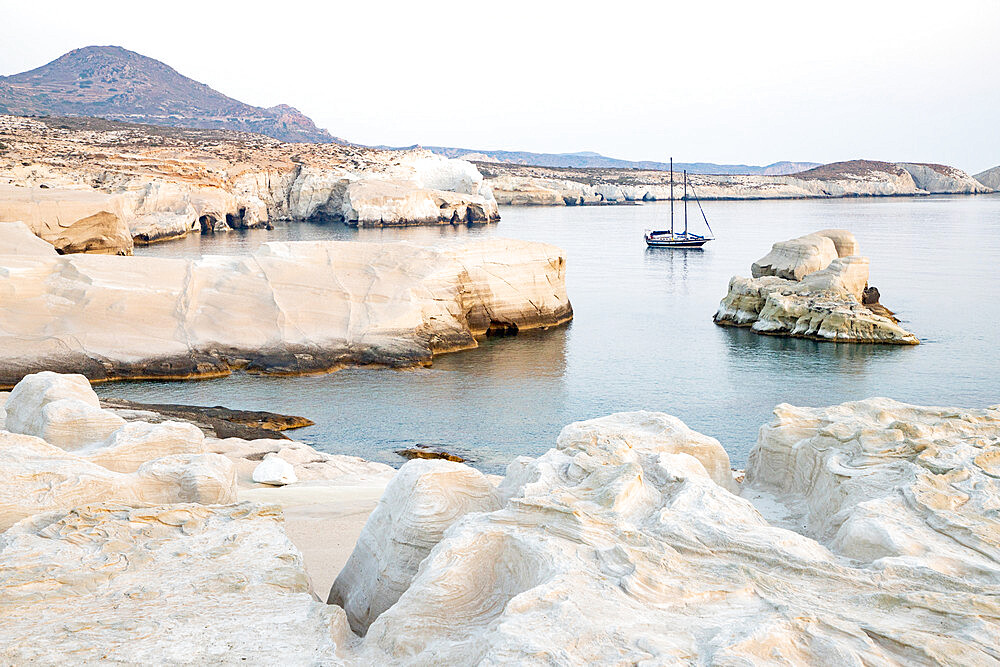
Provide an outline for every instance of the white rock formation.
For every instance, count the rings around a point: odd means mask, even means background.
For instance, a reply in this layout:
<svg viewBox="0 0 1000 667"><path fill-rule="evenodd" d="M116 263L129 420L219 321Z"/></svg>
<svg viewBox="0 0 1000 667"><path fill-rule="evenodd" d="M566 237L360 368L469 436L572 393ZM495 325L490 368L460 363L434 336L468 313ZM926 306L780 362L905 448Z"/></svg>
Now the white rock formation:
<svg viewBox="0 0 1000 667"><path fill-rule="evenodd" d="M26 376L15 386L7 400L5 407L7 413L5 428L10 432L36 436L63 449L79 449L103 442L125 424L125 420L110 412L101 409L98 398L87 379L81 375L64 375L48 371L44 371Z"/></svg>
<svg viewBox="0 0 1000 667"><path fill-rule="evenodd" d="M351 363L406 365L428 362L433 354L477 346L475 337L495 325L514 331L562 324L573 316L565 289L565 259L561 250L545 244L494 239L442 246L421 246L405 243L310 242L266 244L248 257L208 256L193 260L135 257L0 255L0 283L5 291L0 308L0 384L12 385L24 375L44 368L83 373L92 379L125 377L178 378L227 374L232 366L250 364L250 370L289 373L329 371Z"/></svg>
<svg viewBox="0 0 1000 667"><path fill-rule="evenodd" d="M1000 499L996 487L981 477L964 480L961 462L980 455L989 468L1000 434L998 411L942 411L934 417L948 421L923 434L927 421L908 412L884 410L874 420L847 431L805 412L783 423L787 443L806 441L760 461L770 479L786 480L812 494L826 517L849 505L868 509L870 500L896 499L864 517L871 523L858 533L880 538L877 525L894 526L893 512L904 512L906 524L944 532L930 544L947 546L945 563L935 563L935 548L874 560L863 548L842 554L834 539L829 548L811 538L771 524L749 502L714 484L698 457L647 449L643 440L561 436L559 447L536 459L518 459L503 484L511 499L501 511L469 515L454 524L421 564L418 573L400 600L372 622L360 653L362 660L416 662L429 659L448 664L618 664L622 663L777 664L988 664L997 659L996 642L1000 632L995 521L989 508ZM905 492L908 473L895 463L934 445L932 472L918 462L912 469L915 477L937 477L912 498ZM871 469L865 443L872 427L884 429L896 420L892 434L880 438L885 464ZM923 512L923 503L941 503L940 515ZM848 451L856 462L840 473ZM813 456L796 453L812 441ZM790 501L804 504L813 500L794 495ZM918 440L898 452L912 434Z"/></svg>
<svg viewBox="0 0 1000 667"><path fill-rule="evenodd" d="M133 473L115 472L74 453L66 451L39 438L0 431L0 526L2 531L17 521L37 513L103 502L115 502L123 504L197 502L205 504L230 503L236 499L235 468L230 460L218 454L181 455L163 456L144 463Z"/></svg>
<svg viewBox="0 0 1000 667"><path fill-rule="evenodd" d="M275 509L248 504L212 508L196 505L137 508L108 504L36 515L0 534L0 658L9 663L79 661L334 664L993 664L1000 636L1000 527L994 513L1000 504L1000 405L985 410L916 407L881 398L824 408L778 407L752 453L740 496L715 483L726 460L717 443L664 414L630 413L569 425L549 453L513 462L499 489L470 468L442 461L408 462L387 490L342 576L360 576L347 611L311 599L301 556L284 535ZM350 610L372 619L362 640L348 631ZM235 452L259 451L263 444L216 441ZM279 497L300 485L261 490ZM395 561L380 580L376 565ZM36 438L5 434L38 445Z"/></svg>
<svg viewBox="0 0 1000 667"><path fill-rule="evenodd" d="M912 177L917 187L932 194L977 194L990 192L991 189L963 171L949 166L933 164L907 163L899 163L899 166L906 170Z"/></svg>
<svg viewBox="0 0 1000 667"><path fill-rule="evenodd" d="M974 176L975 179L984 186L993 191L1000 191L1000 166L998 166L979 173Z"/></svg>
<svg viewBox="0 0 1000 667"><path fill-rule="evenodd" d="M690 429L678 418L661 413L641 411L629 413L620 413L601 418L572 423L561 430L556 446L582 451L592 448L599 451L617 448L635 449L656 456L660 454L688 454L699 460L715 483L731 491L736 491L728 454L717 440Z"/></svg>
<svg viewBox="0 0 1000 667"><path fill-rule="evenodd" d="M753 489L772 493L789 512L789 521L804 528L804 533L828 546L832 551L878 571L904 573L917 578L930 570L942 574L941 582L956 586L956 594L982 585L984 594L1000 583L1000 522L995 515L1000 493L996 480L1000 465L1000 405L984 410L914 406L883 398L874 398L825 408L796 407L784 404L775 407L774 420L761 428L757 446L749 457L746 480Z"/></svg>
<svg viewBox="0 0 1000 667"><path fill-rule="evenodd" d="M267 454L260 464L256 466L252 474L252 480L256 483L280 486L296 483L298 481L292 465L283 459L277 454Z"/></svg>
<svg viewBox="0 0 1000 667"><path fill-rule="evenodd" d="M9 664L119 663L124 664L342 664L351 634L341 609L316 602L310 594L301 556L282 531L279 510L245 503L226 507L179 505L134 509L113 505L98 505L37 515L0 534L0 606L4 620L0 625L0 661Z"/></svg>
<svg viewBox="0 0 1000 667"><path fill-rule="evenodd" d="M826 268L832 260L840 256L836 246L832 239L820 233L814 233L790 240L775 243L767 255L753 263L751 269L752 277L773 276L798 281L810 273Z"/></svg>
<svg viewBox="0 0 1000 667"><path fill-rule="evenodd" d="M56 255L54 246L33 233L23 221L0 222L0 254L5 255Z"/></svg>
<svg viewBox="0 0 1000 667"><path fill-rule="evenodd" d="M915 335L905 330L885 310L863 305L863 294L869 278L869 259L856 254L859 247L852 234L844 230L824 230L788 241L775 243L770 253L751 265L753 278L734 276L714 318L715 323L725 326L746 326L758 333L811 338L836 342L919 344Z"/></svg>
<svg viewBox="0 0 1000 667"><path fill-rule="evenodd" d="M968 194L990 191L960 169L941 165L903 164L857 160L829 165L791 175L735 174L723 175L689 174L688 179L700 199L771 199L870 196L905 196L947 193ZM557 169L525 165L495 164L486 168L489 183L499 203L507 205L572 205L667 200L671 197L668 172L649 170L617 169ZM676 173L673 195L676 200L683 197L681 175Z"/></svg>
<svg viewBox="0 0 1000 667"><path fill-rule="evenodd" d="M5 413L0 438L0 530L31 514L96 502L147 503L191 502L214 503L232 502L236 497L236 466L226 457L208 452L203 433L191 424L172 422L157 423L128 422L110 411L101 409L97 395L82 375L62 375L47 371L27 376L13 388L2 407Z"/></svg>
<svg viewBox="0 0 1000 667"><path fill-rule="evenodd" d="M75 185L35 187L20 184L0 183L0 221L8 222L19 221L24 223L38 236L51 244L61 252L91 252L105 254L132 255L133 243L129 230L122 218L126 214L122 198Z"/></svg>
<svg viewBox="0 0 1000 667"><path fill-rule="evenodd" d="M330 590L329 603L343 607L353 630L363 635L378 616L394 605L409 586L421 563L445 532L457 519L470 513L498 510L500 506L495 488L483 474L465 465L442 460L413 460L406 463L388 485L382 498L368 519L352 554Z"/></svg>
<svg viewBox="0 0 1000 667"><path fill-rule="evenodd" d="M110 470L121 472L135 472L146 462L169 455L202 454L208 452L205 437L201 430L191 424L173 421L152 424L139 421L126 423L116 430L104 441L83 450L75 450L79 455Z"/></svg>
<svg viewBox="0 0 1000 667"><path fill-rule="evenodd" d="M0 114L0 132L6 146L0 166L0 221L20 220L63 252L131 253L133 243L145 244L180 237L192 232L212 233L233 228L270 227L273 221L302 219L335 220L359 226L484 223L500 219L496 199L476 168L468 161L445 158L423 150L387 151L337 144L286 144L263 137L243 134L182 133L166 137L138 126L114 132L66 131Z"/></svg>

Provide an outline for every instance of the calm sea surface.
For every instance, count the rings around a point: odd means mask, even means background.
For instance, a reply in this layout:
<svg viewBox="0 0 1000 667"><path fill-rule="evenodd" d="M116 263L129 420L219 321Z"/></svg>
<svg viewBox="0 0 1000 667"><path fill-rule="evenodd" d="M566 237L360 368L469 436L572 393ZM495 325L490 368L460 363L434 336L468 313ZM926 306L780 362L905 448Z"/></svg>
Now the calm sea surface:
<svg viewBox="0 0 1000 667"><path fill-rule="evenodd" d="M270 231L231 232L138 248L136 254L167 256L247 253L266 240L433 240L494 235L555 243L568 253L568 289L576 316L567 328L484 341L479 349L439 357L429 369L403 371L352 369L318 377L276 378L239 374L223 379L181 383L120 383L97 387L99 393L150 402L172 402L267 410L308 416L317 424L293 434L324 451L357 455L398 465L403 461L392 451L416 444L434 445L470 455L478 468L497 473L518 454L538 455L552 446L561 427L572 421L637 409L665 411L721 441L739 467L778 403L818 406L879 395L921 404L979 407L1000 403L1000 279L1000 196L705 203L718 239L703 250L646 249L642 230L663 225L670 205L569 208L503 208L501 223L481 228L424 227L358 231L339 225L291 223ZM750 263L767 252L773 242L828 227L851 229L871 261L871 282L882 292L882 299L923 342L915 347L836 344L758 336L744 329L718 328L711 319L733 273L748 275Z"/></svg>

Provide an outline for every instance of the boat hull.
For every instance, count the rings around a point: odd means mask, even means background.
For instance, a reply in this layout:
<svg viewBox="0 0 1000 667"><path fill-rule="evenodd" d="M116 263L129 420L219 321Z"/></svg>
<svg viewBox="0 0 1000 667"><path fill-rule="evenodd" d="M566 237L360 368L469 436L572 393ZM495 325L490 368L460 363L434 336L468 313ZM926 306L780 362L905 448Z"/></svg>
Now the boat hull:
<svg viewBox="0 0 1000 667"><path fill-rule="evenodd" d="M710 239L659 239L646 237L647 246L652 247L683 248L702 248Z"/></svg>

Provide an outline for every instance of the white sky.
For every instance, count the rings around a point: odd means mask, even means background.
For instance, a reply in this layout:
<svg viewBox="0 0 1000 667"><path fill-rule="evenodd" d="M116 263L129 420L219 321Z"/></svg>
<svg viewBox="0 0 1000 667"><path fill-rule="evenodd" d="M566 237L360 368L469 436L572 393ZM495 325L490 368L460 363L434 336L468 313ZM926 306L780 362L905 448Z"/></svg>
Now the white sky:
<svg viewBox="0 0 1000 667"><path fill-rule="evenodd" d="M762 164L784 159L825 162L856 158L942 162L974 172L1000 164L1000 0L850 0L634 2L629 0L558 2L533 1L287 2L26 2L0 0L0 75L37 67L76 47L114 43L158 59L228 95L255 105L292 104L337 136L367 144L421 144L547 152L595 151L620 158Z"/></svg>

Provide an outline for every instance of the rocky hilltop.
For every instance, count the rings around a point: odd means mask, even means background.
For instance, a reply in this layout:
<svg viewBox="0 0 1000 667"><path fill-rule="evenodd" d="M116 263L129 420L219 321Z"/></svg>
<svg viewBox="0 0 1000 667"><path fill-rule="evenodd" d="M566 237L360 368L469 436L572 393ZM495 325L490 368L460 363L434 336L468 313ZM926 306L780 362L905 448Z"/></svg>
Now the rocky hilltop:
<svg viewBox="0 0 1000 667"><path fill-rule="evenodd" d="M45 373L26 377L0 406L0 544L0 655L6 663L62 664L67 656L84 663L381 664L992 664L1000 660L1000 526L997 521L1000 406L984 409L920 407L878 398L822 408L778 405L752 450L744 481L737 483L722 445L665 413L622 413L567 425L547 454L517 458L499 480L450 461L411 461L398 470L287 441L218 439L184 422L156 421L156 414L103 409L84 378ZM359 536L350 556L320 539L328 534Z"/></svg>
<svg viewBox="0 0 1000 667"><path fill-rule="evenodd" d="M327 372L348 365L408 366L429 363L434 354L475 347L477 336L553 326L569 321L573 313L565 289L565 257L560 249L545 244L501 239L433 246L406 243L318 242L267 243L249 256L209 256L193 259L58 254L19 223L0 223L0 323L0 386L13 384L26 374L45 369L78 372L93 380L134 379L177 379L221 376L237 368L260 373L295 374Z"/></svg>
<svg viewBox="0 0 1000 667"><path fill-rule="evenodd" d="M975 175L975 179L985 186L994 190L1000 191L1000 166L995 167L979 173Z"/></svg>
<svg viewBox="0 0 1000 667"><path fill-rule="evenodd" d="M774 245L771 251L751 266L752 278L734 276L714 318L718 325L750 327L752 331L763 334L809 338L823 341L900 344L919 344L916 336L902 328L891 312L879 303L879 292L868 285L869 259L859 255L859 247L852 233L844 230L824 230Z"/></svg>
<svg viewBox="0 0 1000 667"><path fill-rule="evenodd" d="M790 175L773 175L755 174L730 175L688 174L689 183L700 199L764 199L988 193L992 190L958 169L936 164L893 163L864 160L855 160L825 165ZM660 170L552 168L485 162L475 162L490 184L498 203L512 205L577 205L666 200L670 198L670 175ZM679 200L683 195L680 174L675 173L674 197Z"/></svg>
<svg viewBox="0 0 1000 667"><path fill-rule="evenodd" d="M268 227L275 220L303 219L332 220L363 226L419 224L470 224L499 220L497 202L472 163L437 156L424 151L386 151L336 144L293 144L260 135L225 131L163 128L87 118L28 118L0 115L0 221L22 221L62 252L87 251L129 255L133 243L148 243L182 236L193 231L211 232L232 228Z"/></svg>
<svg viewBox="0 0 1000 667"><path fill-rule="evenodd" d="M259 133L285 141L321 143L336 141L327 131L316 127L312 120L294 108L284 104L269 108L256 107L236 100L179 73L164 63L117 46L89 46L68 52L50 63L29 71L0 78L0 113L15 115L90 116L137 123L189 128L222 129Z"/></svg>

